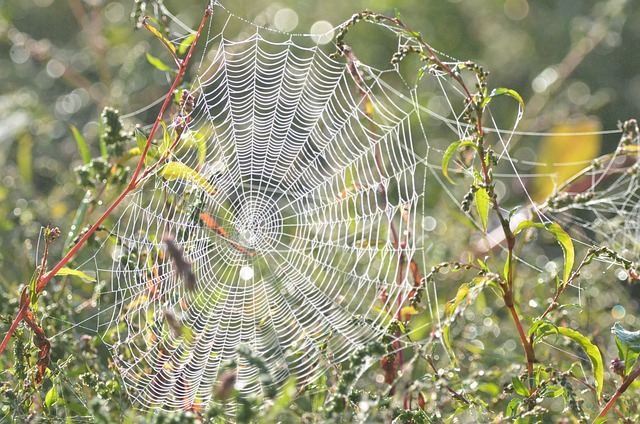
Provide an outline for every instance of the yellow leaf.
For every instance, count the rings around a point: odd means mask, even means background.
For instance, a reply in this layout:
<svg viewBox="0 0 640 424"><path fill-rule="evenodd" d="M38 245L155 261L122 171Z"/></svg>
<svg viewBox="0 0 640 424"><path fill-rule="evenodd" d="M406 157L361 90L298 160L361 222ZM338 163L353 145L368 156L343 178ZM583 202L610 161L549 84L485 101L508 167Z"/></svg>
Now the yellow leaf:
<svg viewBox="0 0 640 424"><path fill-rule="evenodd" d="M365 112L367 116L372 117L375 111L373 104L368 98L365 102Z"/></svg>
<svg viewBox="0 0 640 424"><path fill-rule="evenodd" d="M590 161L599 155L602 140L600 135L594 133L601 129L599 121L585 118L577 122L562 124L552 128L549 135L543 139L539 147L537 162L541 164L535 168L535 174L542 174L545 176L534 179L532 194L535 201L542 201L554 192L556 187L569 179L590 165ZM562 133L585 133L573 136L563 136Z"/></svg>
<svg viewBox="0 0 640 424"><path fill-rule="evenodd" d="M177 162L169 162L163 166L159 174L165 179L171 181L178 179L183 179L193 183L203 190L211 195L216 194L217 190L209 184L209 182L202 175L183 163Z"/></svg>
<svg viewBox="0 0 640 424"><path fill-rule="evenodd" d="M400 314L403 321L407 321L409 320L411 316L418 314L419 312L417 309L412 306L406 306L401 309L401 314Z"/></svg>

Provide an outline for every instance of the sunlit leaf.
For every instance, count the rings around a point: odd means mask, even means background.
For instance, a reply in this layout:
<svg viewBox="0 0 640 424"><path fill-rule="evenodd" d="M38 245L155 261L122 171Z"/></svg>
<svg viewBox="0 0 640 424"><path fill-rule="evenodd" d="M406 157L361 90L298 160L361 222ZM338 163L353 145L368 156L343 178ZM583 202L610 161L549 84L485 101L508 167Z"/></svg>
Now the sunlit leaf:
<svg viewBox="0 0 640 424"><path fill-rule="evenodd" d="M475 200L476 206L482 225L484 231L486 232L487 227L490 199L486 189L480 186L475 193Z"/></svg>
<svg viewBox="0 0 640 424"><path fill-rule="evenodd" d="M91 161L91 156L85 140L84 138L75 125L71 125L71 130L77 145L80 153L85 164L89 164Z"/></svg>
<svg viewBox="0 0 640 424"><path fill-rule="evenodd" d="M59 270L58 271L55 275L60 276L72 276L80 278L88 282L94 282L97 280L81 271L74 269L64 267Z"/></svg>
<svg viewBox="0 0 640 424"><path fill-rule="evenodd" d="M443 175L453 184L456 183L449 177L448 172L449 162L456 152L460 144L460 140L455 142L451 143L443 155L442 166Z"/></svg>
<svg viewBox="0 0 640 424"><path fill-rule="evenodd" d="M178 48L178 52L180 55L184 55L191 46L196 37L196 33L194 33L184 39L180 44Z"/></svg>
<svg viewBox="0 0 640 424"><path fill-rule="evenodd" d="M406 306L401 309L400 314L402 318L403 321L407 321L409 320L411 316L418 314L419 312L415 307L411 306Z"/></svg>
<svg viewBox="0 0 640 424"><path fill-rule="evenodd" d="M495 88L484 100L481 106L483 109L489 104L491 100L497 97L504 96L512 97L513 99L517 100L521 108L524 108L524 102L522 98L519 93L512 89L502 88Z"/></svg>
<svg viewBox="0 0 640 424"><path fill-rule="evenodd" d="M64 246L64 252L66 253L70 250L75 239L78 235L81 229L83 224L90 205L93 199L93 194L91 191L87 191L77 210L73 220L66 240Z"/></svg>
<svg viewBox="0 0 640 424"><path fill-rule="evenodd" d="M44 402L44 406L48 409L49 409L54 405L56 404L59 398L56 388L55 384L54 384L45 396Z"/></svg>
<svg viewBox="0 0 640 424"><path fill-rule="evenodd" d="M177 54L176 50L174 46L159 30L150 25L145 19L142 23L145 27L148 30L161 41L170 52L176 61L178 60Z"/></svg>
<svg viewBox="0 0 640 424"><path fill-rule="evenodd" d="M153 66L157 69L164 72L175 72L175 71L159 59L153 56L147 52L146 55L147 61Z"/></svg>
<svg viewBox="0 0 640 424"><path fill-rule="evenodd" d="M217 191L214 187L212 187L206 179L202 175L183 163L177 162L169 162L162 167L160 174L163 178L169 181L180 179L188 181L196 185L204 191L213 196Z"/></svg>
<svg viewBox="0 0 640 424"><path fill-rule="evenodd" d="M374 114L375 110L373 104L370 100L367 99L365 102L365 112L367 116L372 117Z"/></svg>
<svg viewBox="0 0 640 424"><path fill-rule="evenodd" d="M161 156L163 156L168 152L171 147L173 143L171 138L171 134L164 120L160 121L162 128L163 126L163 141L160 147L159 148L159 152Z"/></svg>
<svg viewBox="0 0 640 424"><path fill-rule="evenodd" d="M512 382L514 389L515 392L519 395L523 397L527 397L531 396L529 391L524 384L517 376L513 376L512 378Z"/></svg>
<svg viewBox="0 0 640 424"><path fill-rule="evenodd" d="M577 331L566 327L555 327L554 329L550 330L545 334L541 335L540 339L552 334L560 335L573 341L581 347L589 357L594 375L597 397L600 399L603 387L604 369L602 355L597 346L592 343L588 338Z"/></svg>
<svg viewBox="0 0 640 424"><path fill-rule="evenodd" d="M456 183L449 177L448 173L449 163L459 148L470 147L477 150L477 146L473 141L469 140L463 140L451 143L445 152L443 156L442 165L443 174L452 184Z"/></svg>
<svg viewBox="0 0 640 424"><path fill-rule="evenodd" d="M527 228L535 228L544 229L554 236L554 237L560 245L563 251L564 261L563 286L567 284L572 271L575 259L575 250L570 236L560 227L560 225L554 222L546 223L535 223L526 219L520 223L514 232L515 235Z"/></svg>

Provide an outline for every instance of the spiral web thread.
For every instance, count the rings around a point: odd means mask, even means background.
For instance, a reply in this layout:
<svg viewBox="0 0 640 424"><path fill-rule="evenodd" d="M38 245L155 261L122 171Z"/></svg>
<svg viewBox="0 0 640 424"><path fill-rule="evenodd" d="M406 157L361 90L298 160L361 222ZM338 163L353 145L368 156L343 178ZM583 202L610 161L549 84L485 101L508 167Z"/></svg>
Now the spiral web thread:
<svg viewBox="0 0 640 424"><path fill-rule="evenodd" d="M625 258L637 264L640 260L640 155L640 142L636 129L624 134L617 148L611 153L604 155L585 165L584 170L562 185L557 192L546 201L542 208L547 217L563 224L576 238L579 243L609 247ZM628 274L621 270L619 276L621 280L628 279Z"/></svg>
<svg viewBox="0 0 640 424"><path fill-rule="evenodd" d="M100 279L108 279L99 299L98 313L76 325L96 328L110 347L128 392L139 407L171 410L207 407L231 362L238 390L245 394L262 394L292 379L299 385L307 384L369 342L380 339L415 287L407 265L413 260L426 269L429 238L424 228L427 176L448 191L441 179L442 152L451 141L464 139L468 128L461 123L463 95L442 73L430 72L428 90L443 103L447 118L418 104L414 85L406 83L398 67L382 71L356 61L356 73L346 59L333 59L307 35L283 34L247 24L250 32L238 40L226 36L227 27L240 21L218 5L213 20L227 23L207 39L191 91L196 100L188 127L170 161L176 172L168 178L162 167L131 195L111 230L116 246L106 241L91 260ZM599 193L592 202L566 205L560 209L548 204L533 207L543 221L552 219L581 228L584 243L613 239L628 252L638 255L638 182L635 173L622 173L616 178L598 179L599 170L593 170L590 191ZM514 178L524 187L518 166L535 166L512 155L508 148L513 131L492 130L503 151L496 151L508 166L501 178ZM167 238L188 262L196 280L190 283L168 255ZM265 362L270 379L237 350L242 345ZM428 302L433 316L438 316L436 286L434 303ZM106 266L101 261L105 256L113 259ZM397 34L400 45L409 41ZM585 219L583 211L596 217Z"/></svg>
<svg viewBox="0 0 640 424"><path fill-rule="evenodd" d="M225 38L225 28L205 41L204 54L191 90L196 102L187 128L167 167L161 168L127 199L127 205L111 231L117 247L105 243L103 249L112 253L112 269L98 267L98 276L109 275L110 282L101 292L97 326L111 350L129 394L139 407L173 410L206 407L229 361L234 361L235 387L242 392L261 394L291 379L304 385L370 341L380 339L415 285L407 265L423 249L416 224L424 196L423 165L429 149L423 134L415 140L411 128L420 125L411 91L392 89L385 78L401 81L396 70L379 71L362 64L333 59L307 36L282 35L253 26L254 33L239 42ZM189 285L168 252L167 238L189 264L196 280ZM272 379L265 381L264 372L237 352L241 345L263 360ZM216 9L213 18L220 20L227 11Z"/></svg>

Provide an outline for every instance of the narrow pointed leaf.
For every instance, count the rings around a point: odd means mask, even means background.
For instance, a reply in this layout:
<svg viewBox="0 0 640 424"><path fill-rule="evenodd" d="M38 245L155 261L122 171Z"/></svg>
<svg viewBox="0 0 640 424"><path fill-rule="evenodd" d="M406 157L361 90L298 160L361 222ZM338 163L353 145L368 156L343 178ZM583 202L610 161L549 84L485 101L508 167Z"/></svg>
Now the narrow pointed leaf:
<svg viewBox="0 0 640 424"><path fill-rule="evenodd" d="M442 170L445 177L450 183L455 184L455 182L449 177L448 172L449 162L456 152L461 142L457 141L449 145L443 156L442 165Z"/></svg>
<svg viewBox="0 0 640 424"><path fill-rule="evenodd" d="M184 55L190 47L193 42L195 39L197 34L195 33L194 33L184 39L180 44L178 48L178 52L180 55Z"/></svg>
<svg viewBox="0 0 640 424"><path fill-rule="evenodd" d="M483 230L486 234L489 209L489 196L485 188L479 187L475 194L475 201L477 210L482 224Z"/></svg>
<svg viewBox="0 0 640 424"><path fill-rule="evenodd" d="M148 62L157 69L164 72L175 72L175 71L159 59L153 56L147 52L145 55Z"/></svg>
<svg viewBox="0 0 640 424"><path fill-rule="evenodd" d="M545 224L541 223L536 223L526 220L519 224L513 234L518 234L523 230L531 227L543 229L552 234L560 245L563 251L564 258L564 262L563 285L566 285L571 274L575 259L575 250L571 238L557 223L553 222Z"/></svg>
<svg viewBox="0 0 640 424"><path fill-rule="evenodd" d="M211 186L207 180L200 174L185 164L178 162L169 162L162 167L160 174L163 178L170 181L174 180L181 179L191 182L203 190L213 196L217 191L215 188Z"/></svg>
<svg viewBox="0 0 640 424"><path fill-rule="evenodd" d="M64 250L65 254L71 249L73 242L79 233L81 229L88 211L89 206L93 199L93 195L91 191L87 191L84 197L77 210L68 233L67 238L64 245Z"/></svg>
<svg viewBox="0 0 640 424"><path fill-rule="evenodd" d="M600 400L603 387L604 371L603 360L602 355L598 347L591 342L587 337L572 329L564 327L555 327L554 329L550 330L545 334L543 334L541 338L552 334L558 334L573 341L581 347L589 357L594 375L597 396Z"/></svg>
<svg viewBox="0 0 640 424"><path fill-rule="evenodd" d="M519 93L514 90L505 88L496 88L486 97L482 103L483 110L489 103L492 99L497 97L504 96L508 96L514 98L519 104L522 109L524 109L524 102L522 98Z"/></svg>
<svg viewBox="0 0 640 424"><path fill-rule="evenodd" d="M74 269L64 267L59 270L58 271L55 275L62 276L73 276L78 277L86 281L90 282L94 282L97 280L81 271Z"/></svg>
<svg viewBox="0 0 640 424"><path fill-rule="evenodd" d="M80 153L85 164L89 164L91 161L91 156L85 140L79 130L72 124L71 130L77 145Z"/></svg>
<svg viewBox="0 0 640 424"><path fill-rule="evenodd" d="M142 23L145 27L149 31L160 40L171 53L175 60L178 61L177 53L175 48L171 42L157 29L149 24L145 19Z"/></svg>
<svg viewBox="0 0 640 424"><path fill-rule="evenodd" d="M529 391L524 384L517 376L513 376L512 378L512 382L514 389L515 392L519 395L523 397L527 397L531 396Z"/></svg>

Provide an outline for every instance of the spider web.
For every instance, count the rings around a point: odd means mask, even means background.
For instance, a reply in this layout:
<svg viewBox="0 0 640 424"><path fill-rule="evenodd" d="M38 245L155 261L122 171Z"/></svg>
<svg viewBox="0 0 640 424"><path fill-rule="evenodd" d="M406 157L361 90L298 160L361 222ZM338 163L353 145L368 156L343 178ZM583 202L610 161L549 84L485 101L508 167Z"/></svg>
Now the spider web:
<svg viewBox="0 0 640 424"><path fill-rule="evenodd" d="M553 219L564 224L581 243L609 247L623 257L636 262L640 256L640 158L638 154L640 146L636 128L635 132L623 134L619 144L613 152L602 156L585 165L584 169L559 187L557 191L541 206L541 210ZM621 280L627 279L628 275L619 274Z"/></svg>
<svg viewBox="0 0 640 424"><path fill-rule="evenodd" d="M196 101L188 125L166 167L159 167L130 195L111 230L109 239L92 258L100 278L108 277L97 304L99 312L81 325L93 320L110 348L130 397L142 408L187 409L207 406L227 367L235 370L235 388L245 394L261 394L291 379L303 386L371 341L381 338L416 286L407 264L425 253L419 226L424 206L425 163L430 148L422 131L416 139L413 128L423 128L412 88L404 82L397 68L380 71L356 60L334 59L308 35L284 34L249 25L250 34L237 40L226 35L227 28L239 20L216 6L213 20L226 22L221 30L207 38L191 91ZM444 127L458 139L464 130L455 119ZM244 347L265 363L265 370L238 351ZM452 86L436 83L445 98ZM100 266L100 259L106 255L113 259L110 266ZM444 77L434 72L436 81Z"/></svg>
<svg viewBox="0 0 640 424"><path fill-rule="evenodd" d="M465 139L469 128L462 123L464 96L440 71L427 72L418 87L398 65L382 71L357 60L335 59L308 34L284 34L247 23L216 4L212 21L222 28L210 30L198 59L190 91L196 100L190 119L169 164L156 170L130 195L117 215L109 237L91 258L99 280L106 280L97 303L98 312L77 325L96 330L110 348L128 393L139 407L173 410L208 406L228 368L235 371L235 387L244 394L264 394L290 380L302 387L368 343L383 338L417 284L408 268L412 261L427 269L430 238L429 184L438 185L458 206L461 196L442 181L442 153L452 141ZM637 161L637 155L630 151L583 172L593 197L583 202L551 203L530 206L544 220L554 219L579 229L584 243L608 240L631 255L638 256L638 173L612 172L624 157ZM509 146L513 131L494 130L499 157L507 164L500 178L513 178L525 190L517 157L511 157ZM432 317L439 317L436 285L432 286L435 300L428 299ZM380 24L401 46L411 42L392 29ZM438 111L422 106L425 93L440 104ZM463 167L451 171L473 178L472 170ZM555 198L572 190L567 184ZM238 26L246 26L239 37L234 35ZM266 370L250 358L261 358Z"/></svg>

